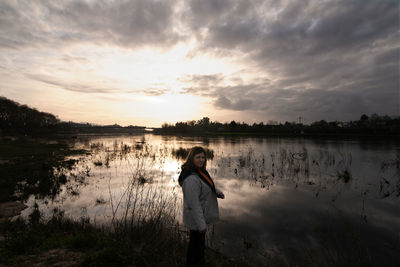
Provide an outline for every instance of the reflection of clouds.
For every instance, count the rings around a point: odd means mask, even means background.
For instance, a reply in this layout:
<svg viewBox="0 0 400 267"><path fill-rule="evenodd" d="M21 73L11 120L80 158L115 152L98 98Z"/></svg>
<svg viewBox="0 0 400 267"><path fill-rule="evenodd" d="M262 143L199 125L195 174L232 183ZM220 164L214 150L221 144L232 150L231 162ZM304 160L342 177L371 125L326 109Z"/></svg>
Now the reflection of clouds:
<svg viewBox="0 0 400 267"><path fill-rule="evenodd" d="M220 202L221 204L221 213L227 216L224 220L235 221L243 221L247 222L255 228L261 228L273 220L281 218L279 221L285 221L292 216L287 216L295 213L301 210L297 207L311 207L309 199L300 196L306 194L287 185L278 185L269 190L264 190L260 188L251 186L244 180L238 189L237 183L233 181L224 186L226 191L226 199ZM272 209L275 207L279 207L279 209ZM315 199L311 198L310 199L312 201Z"/></svg>
<svg viewBox="0 0 400 267"><path fill-rule="evenodd" d="M384 200L371 197L365 199L364 205L365 210L366 218L369 224L372 224L382 228L390 230L400 233L400 198L393 196ZM344 202L350 203L345 198ZM344 207L348 207L346 204Z"/></svg>
<svg viewBox="0 0 400 267"><path fill-rule="evenodd" d="M235 179L225 179L223 180L216 180L219 189L220 189L224 192L225 196L225 200L219 200L221 210L221 214L225 214L228 216L227 220L229 220L229 217L237 217L241 216L245 214L252 214L252 208L251 210L252 203L257 202L257 200L267 193L269 192L258 190L250 187L247 181L242 181Z"/></svg>
<svg viewBox="0 0 400 267"><path fill-rule="evenodd" d="M100 197L109 203L109 188L115 199L123 193L123 189L130 181L137 165L142 162L146 176L152 178L147 185L176 199L177 219L182 224L182 193L177 181L181 162L171 157L172 149L179 147L188 148L195 145L202 145L214 151L214 159L209 161L209 170L218 188L225 193L226 198L219 201L221 220L216 226L215 236L211 239L225 254L236 256L246 253L256 259L263 260L255 251L262 252L277 247L288 255L299 247L320 248L322 240L316 234L315 228L329 229L340 236L344 224L348 221L365 244L369 245L376 242L393 244L391 235L400 232L399 199L392 196L382 200L371 192L377 189L377 184L369 185L370 181L376 180L381 161L393 156L393 148L361 144L355 141L349 142L344 141L318 142L311 140L256 138L213 138L179 137L147 135L143 136L89 138L77 141L76 147L93 149L93 153L80 162L82 170L94 160L104 160L107 153L116 153L116 157L111 157L110 167L91 165L91 176L87 179L88 183L80 187L80 195L72 199L63 192L57 205L62 206L67 215L79 218L83 211L90 217L100 221L109 219L111 212L109 205L96 205L95 200ZM310 172L310 177L314 183L307 183L308 179L276 175L271 181L271 186L262 188L261 183L253 179L251 169L255 169L258 175L262 169L262 155L265 156L264 166L271 167L270 156L284 149L287 153L303 151L303 147L307 148L308 156L320 161L321 165L328 164L332 159L329 155L335 154L352 155L351 169L354 179L345 184L332 175L326 178L315 175L315 170ZM247 250L244 246L244 241L252 243L254 248ZM126 154L122 153L125 144L132 147ZM136 142L143 142L142 149L134 149ZM244 166L240 169L240 158L244 161ZM264 174L270 174L271 170L266 169ZM367 189L371 190L367 194L361 195ZM233 171L238 168L238 175ZM366 223L362 216L366 216Z"/></svg>
<svg viewBox="0 0 400 267"><path fill-rule="evenodd" d="M340 201L331 202L331 196L335 192L327 192L317 199L313 195L306 187L300 187L296 189L289 183L278 185L267 191L247 185L236 188L236 183L225 180L226 184L227 195L226 200L220 201L221 213L221 222L217 225L216 234L213 238L218 246L224 243L222 249L225 253L237 256L245 251L243 244L244 238L254 245L254 251L265 252L277 246L285 253L289 255L291 250L295 250L301 247L319 248L324 240L319 240L315 230L321 227L337 233L348 235L347 231L342 233L344 225L350 223L351 227L355 228L356 233L363 242L367 242L365 246L374 246L375 241L394 243L393 233L399 232L398 204L392 203L383 203L377 200L370 200L368 207L373 209L375 214L367 225L361 219L359 200L352 194L344 194Z"/></svg>
<svg viewBox="0 0 400 267"><path fill-rule="evenodd" d="M302 197L300 192L296 191L291 187L278 185L270 190L263 190L257 187L250 186L244 180L242 185L239 190L234 182L229 182L226 186L227 193L225 201L220 201L222 223L218 223L215 239L225 243L225 253L243 253L244 249L243 244L244 239L248 240L255 246L254 250L263 251L269 249L278 244L282 245L286 247L296 240L302 240L307 239L306 235L311 231L310 226L306 223L311 221L310 209L315 209L315 202L311 206L309 202L313 198ZM231 233L235 233L234 237Z"/></svg>

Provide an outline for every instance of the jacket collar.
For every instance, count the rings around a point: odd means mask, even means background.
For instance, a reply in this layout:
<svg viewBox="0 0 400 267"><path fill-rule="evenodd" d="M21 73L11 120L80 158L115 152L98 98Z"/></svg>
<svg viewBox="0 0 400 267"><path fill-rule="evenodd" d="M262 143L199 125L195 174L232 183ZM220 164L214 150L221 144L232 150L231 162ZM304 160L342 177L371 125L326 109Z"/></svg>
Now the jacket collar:
<svg viewBox="0 0 400 267"><path fill-rule="evenodd" d="M178 181L180 186L182 186L184 181L187 177L193 173L194 173L202 180L215 192L215 186L213 181L207 170L204 169L200 170L208 176L208 177L213 183L213 185L210 184L197 170L193 169L183 169L179 176L179 177Z"/></svg>

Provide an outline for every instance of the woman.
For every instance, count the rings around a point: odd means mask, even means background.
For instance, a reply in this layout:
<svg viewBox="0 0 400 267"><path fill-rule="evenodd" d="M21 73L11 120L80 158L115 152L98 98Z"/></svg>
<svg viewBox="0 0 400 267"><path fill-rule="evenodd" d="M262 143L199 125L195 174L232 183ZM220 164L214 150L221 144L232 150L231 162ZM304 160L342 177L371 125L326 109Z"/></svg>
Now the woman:
<svg viewBox="0 0 400 267"><path fill-rule="evenodd" d="M185 225L190 231L190 237L187 254L186 266L204 266L205 233L208 225L219 220L219 215L217 197L222 199L226 196L216 188L212 179L206 169L206 151L201 147L193 147L190 151L182 167L182 171L179 177L179 183L182 187L183 193L183 221Z"/></svg>

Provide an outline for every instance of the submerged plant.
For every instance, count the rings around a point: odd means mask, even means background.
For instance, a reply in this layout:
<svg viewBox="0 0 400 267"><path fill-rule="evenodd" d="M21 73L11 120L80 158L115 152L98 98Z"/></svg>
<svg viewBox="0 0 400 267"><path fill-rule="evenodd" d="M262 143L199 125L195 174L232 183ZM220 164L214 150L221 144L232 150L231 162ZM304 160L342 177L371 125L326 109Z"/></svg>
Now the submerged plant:
<svg viewBox="0 0 400 267"><path fill-rule="evenodd" d="M395 158L389 160L382 163L379 175L379 194L380 198L386 198L392 196L400 197L400 153L397 153Z"/></svg>
<svg viewBox="0 0 400 267"><path fill-rule="evenodd" d="M343 170L345 171L338 171L337 175L338 179L343 181L344 183L348 183L350 181L351 177L351 175L349 171L347 170Z"/></svg>

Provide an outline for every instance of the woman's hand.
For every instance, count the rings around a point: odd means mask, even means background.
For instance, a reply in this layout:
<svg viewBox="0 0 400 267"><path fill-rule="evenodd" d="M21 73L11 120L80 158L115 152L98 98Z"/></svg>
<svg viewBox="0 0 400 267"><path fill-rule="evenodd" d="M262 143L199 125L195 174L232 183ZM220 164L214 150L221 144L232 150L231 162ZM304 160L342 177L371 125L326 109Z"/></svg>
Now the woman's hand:
<svg viewBox="0 0 400 267"><path fill-rule="evenodd" d="M223 192L222 192L218 194L217 197L218 198L224 199L225 198L225 194L224 196Z"/></svg>

